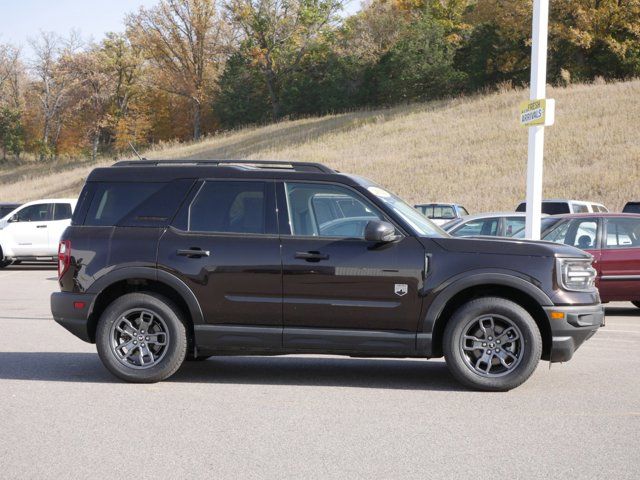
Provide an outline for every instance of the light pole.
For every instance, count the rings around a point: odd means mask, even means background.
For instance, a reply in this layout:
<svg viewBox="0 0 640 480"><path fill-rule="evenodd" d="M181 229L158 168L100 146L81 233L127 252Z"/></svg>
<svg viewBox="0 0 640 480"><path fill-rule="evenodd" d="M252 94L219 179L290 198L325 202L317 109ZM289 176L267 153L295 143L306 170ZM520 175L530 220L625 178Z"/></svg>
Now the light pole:
<svg viewBox="0 0 640 480"><path fill-rule="evenodd" d="M528 139L528 153L526 203L526 219L525 234L526 238L538 240L540 236L543 166L544 134L544 125L529 126ZM545 99L546 91L547 49L548 31L549 0L534 0L532 28L532 48L530 90L530 101Z"/></svg>

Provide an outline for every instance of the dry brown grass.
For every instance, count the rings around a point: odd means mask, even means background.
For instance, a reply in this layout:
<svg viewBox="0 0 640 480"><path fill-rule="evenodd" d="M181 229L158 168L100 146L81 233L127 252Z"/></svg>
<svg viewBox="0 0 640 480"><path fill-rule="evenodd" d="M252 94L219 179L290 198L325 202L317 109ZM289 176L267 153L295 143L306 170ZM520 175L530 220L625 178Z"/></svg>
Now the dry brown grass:
<svg viewBox="0 0 640 480"><path fill-rule="evenodd" d="M264 127L250 128L224 134L190 145L167 145L145 152L148 158L236 158L297 160L322 162L340 170L367 176L401 195L411 202L450 201L460 202L473 211L513 209L525 194L525 175L527 156L527 131L517 124L518 103L528 97L525 90L512 90L482 96L284 122ZM637 120L640 116L640 80L630 82L551 88L547 96L557 99L556 125L546 130L544 196L595 200L601 202L617 211L629 199L640 199L640 139ZM0 200L22 200L75 192L92 167L86 165L69 171L0 184Z"/></svg>

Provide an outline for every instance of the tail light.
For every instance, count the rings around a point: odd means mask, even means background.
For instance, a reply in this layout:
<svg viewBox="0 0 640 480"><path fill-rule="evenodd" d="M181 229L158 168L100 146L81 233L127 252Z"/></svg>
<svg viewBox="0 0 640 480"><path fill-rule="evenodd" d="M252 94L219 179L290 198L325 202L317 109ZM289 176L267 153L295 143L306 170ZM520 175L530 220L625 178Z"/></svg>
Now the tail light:
<svg viewBox="0 0 640 480"><path fill-rule="evenodd" d="M71 242L68 240L64 240L59 242L58 257L58 277L59 279L65 274L68 269L70 265L71 257Z"/></svg>

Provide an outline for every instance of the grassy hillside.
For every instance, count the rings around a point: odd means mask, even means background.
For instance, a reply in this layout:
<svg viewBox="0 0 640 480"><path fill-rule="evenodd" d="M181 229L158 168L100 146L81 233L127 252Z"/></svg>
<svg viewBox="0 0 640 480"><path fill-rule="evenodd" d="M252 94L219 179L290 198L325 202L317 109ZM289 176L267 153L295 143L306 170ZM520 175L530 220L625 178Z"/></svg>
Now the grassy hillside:
<svg viewBox="0 0 640 480"><path fill-rule="evenodd" d="M525 175L527 156L527 131L517 124L518 103L528 97L525 90L511 90L482 96L299 120L232 132L189 145L164 146L145 153L148 158L192 159L205 158L234 158L299 160L323 162L342 171L365 175L413 202L456 201L466 205L472 212L511 209L525 196ZM546 130L544 197L567 197L599 201L616 211L629 199L640 199L640 135L637 128L640 115L640 80L622 83L574 86L549 89L548 96L557 99L556 125ZM44 172L36 164L0 169L0 201L33 199L38 197L77 194L85 177L94 165L85 163L75 166L48 167Z"/></svg>

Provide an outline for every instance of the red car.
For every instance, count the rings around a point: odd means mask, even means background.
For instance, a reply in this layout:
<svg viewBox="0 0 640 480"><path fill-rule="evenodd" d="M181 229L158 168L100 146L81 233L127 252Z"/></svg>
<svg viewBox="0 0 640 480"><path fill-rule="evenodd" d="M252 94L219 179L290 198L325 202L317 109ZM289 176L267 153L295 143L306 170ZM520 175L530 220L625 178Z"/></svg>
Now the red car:
<svg viewBox="0 0 640 480"><path fill-rule="evenodd" d="M574 246L586 251L594 256L593 266L597 271L596 285L599 289L602 302L619 301L630 301L640 309L640 214L590 213L550 216L542 219L542 239ZM516 237L523 236L521 231Z"/></svg>

